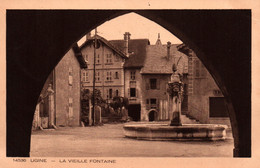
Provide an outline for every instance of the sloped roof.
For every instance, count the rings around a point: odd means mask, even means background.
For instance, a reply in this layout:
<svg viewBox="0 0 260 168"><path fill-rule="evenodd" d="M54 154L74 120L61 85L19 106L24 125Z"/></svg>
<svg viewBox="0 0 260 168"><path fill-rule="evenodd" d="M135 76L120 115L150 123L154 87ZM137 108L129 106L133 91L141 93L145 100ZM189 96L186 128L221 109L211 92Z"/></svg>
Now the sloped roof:
<svg viewBox="0 0 260 168"><path fill-rule="evenodd" d="M187 56L177 50L177 44L172 44L170 48L170 55L168 58L167 51L167 45L151 45L146 47L147 54L144 65L144 67L142 68L140 73L145 74L171 74L173 73L172 69L172 65L175 63L176 65L179 60L179 64L177 66L177 71L180 73L187 73L188 60Z"/></svg>
<svg viewBox="0 0 260 168"><path fill-rule="evenodd" d="M129 43L129 57L126 61L124 65L124 68L140 68L144 66L144 63L146 55L146 47L151 44L150 43L148 39L130 39L128 45ZM124 51L124 40L110 40L109 42L120 50L123 51Z"/></svg>
<svg viewBox="0 0 260 168"><path fill-rule="evenodd" d="M79 63L81 68L87 68L87 65L84 59L77 43L75 43L74 45L73 43L72 49L75 54L75 56L77 59Z"/></svg>
<svg viewBox="0 0 260 168"><path fill-rule="evenodd" d="M96 39L100 42L101 42L106 45L122 57L126 59L129 58L124 54L123 50L121 50L115 46L109 41L102 37L98 35L96 35ZM86 46L87 45L91 43L93 43L94 39L95 41L95 36L94 36L90 38L86 41L79 47L80 49L80 50Z"/></svg>

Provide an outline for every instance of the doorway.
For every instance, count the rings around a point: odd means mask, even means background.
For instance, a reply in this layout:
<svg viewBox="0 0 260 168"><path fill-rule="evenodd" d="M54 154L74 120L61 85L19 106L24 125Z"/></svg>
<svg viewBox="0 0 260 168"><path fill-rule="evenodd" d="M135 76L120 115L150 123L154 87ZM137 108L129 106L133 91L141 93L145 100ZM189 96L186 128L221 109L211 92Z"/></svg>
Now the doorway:
<svg viewBox="0 0 260 168"><path fill-rule="evenodd" d="M140 119L141 105L139 104L133 104L129 105L128 113L129 117L131 117L133 121L140 121Z"/></svg>
<svg viewBox="0 0 260 168"><path fill-rule="evenodd" d="M149 117L149 121L156 121L157 119L157 112L155 110L151 110L153 111L150 111L148 117Z"/></svg>

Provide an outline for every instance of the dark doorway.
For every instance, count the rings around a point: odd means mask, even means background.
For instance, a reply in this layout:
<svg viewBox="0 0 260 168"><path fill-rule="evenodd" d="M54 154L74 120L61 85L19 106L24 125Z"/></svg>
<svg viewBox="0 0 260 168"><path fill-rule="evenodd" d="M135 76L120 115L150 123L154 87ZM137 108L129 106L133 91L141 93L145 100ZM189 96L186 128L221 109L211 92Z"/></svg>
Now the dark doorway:
<svg viewBox="0 0 260 168"><path fill-rule="evenodd" d="M155 121L157 117L157 115L155 114L157 114L155 110L152 110L149 114L149 121Z"/></svg>
<svg viewBox="0 0 260 168"><path fill-rule="evenodd" d="M139 104L132 104L130 105L129 106L128 112L129 118L130 116L133 120L134 121L140 121L140 119L141 105Z"/></svg>

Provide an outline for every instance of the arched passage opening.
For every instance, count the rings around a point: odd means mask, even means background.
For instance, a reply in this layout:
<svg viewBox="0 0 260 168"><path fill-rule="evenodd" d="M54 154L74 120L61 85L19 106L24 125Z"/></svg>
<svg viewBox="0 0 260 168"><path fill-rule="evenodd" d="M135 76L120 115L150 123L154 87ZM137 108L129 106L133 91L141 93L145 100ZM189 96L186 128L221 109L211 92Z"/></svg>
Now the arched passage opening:
<svg viewBox="0 0 260 168"><path fill-rule="evenodd" d="M101 12L97 11L8 11L7 14L7 156L29 156L30 146L30 134L34 110L39 94L48 75L71 46L73 42L77 41L87 32L106 21L131 11L110 10ZM173 10L161 11L148 10L146 11L134 11L145 17L154 21L170 31L193 49L212 75L226 98L229 110L235 143L234 156L251 156L251 93L250 59L251 57L251 11L241 11L183 11ZM16 31L19 26L21 31ZM18 139L23 136L23 141ZM62 39L63 43L58 43Z"/></svg>
<svg viewBox="0 0 260 168"><path fill-rule="evenodd" d="M157 110L153 109L151 109L148 113L149 122L150 121L157 121L158 117L158 113Z"/></svg>

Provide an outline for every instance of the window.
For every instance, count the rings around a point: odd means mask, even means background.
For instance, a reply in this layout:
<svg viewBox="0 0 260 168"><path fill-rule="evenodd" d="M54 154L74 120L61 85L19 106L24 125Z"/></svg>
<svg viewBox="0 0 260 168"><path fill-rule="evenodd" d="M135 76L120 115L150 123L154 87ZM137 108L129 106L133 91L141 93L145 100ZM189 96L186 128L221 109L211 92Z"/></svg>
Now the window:
<svg viewBox="0 0 260 168"><path fill-rule="evenodd" d="M96 56L96 63L99 64L100 64L100 55L98 53Z"/></svg>
<svg viewBox="0 0 260 168"><path fill-rule="evenodd" d="M130 97L136 97L136 88L130 88Z"/></svg>
<svg viewBox="0 0 260 168"><path fill-rule="evenodd" d="M109 97L111 100L113 96L112 95L113 90L111 89L109 89Z"/></svg>
<svg viewBox="0 0 260 168"><path fill-rule="evenodd" d="M155 103L157 102L156 99L150 99L151 108L156 108L157 104Z"/></svg>
<svg viewBox="0 0 260 168"><path fill-rule="evenodd" d="M135 71L131 71L130 74L130 76L131 80L135 80Z"/></svg>
<svg viewBox="0 0 260 168"><path fill-rule="evenodd" d="M107 63L112 63L112 54L106 54L107 57L106 62Z"/></svg>
<svg viewBox="0 0 260 168"><path fill-rule="evenodd" d="M130 81L129 83L128 96L133 97L137 97L136 81Z"/></svg>
<svg viewBox="0 0 260 168"><path fill-rule="evenodd" d="M73 117L73 98L70 97L69 100L69 117Z"/></svg>
<svg viewBox="0 0 260 168"><path fill-rule="evenodd" d="M119 77L118 72L115 72L115 79L119 79Z"/></svg>
<svg viewBox="0 0 260 168"><path fill-rule="evenodd" d="M157 79L150 79L150 89L157 89L156 85L157 81Z"/></svg>
<svg viewBox="0 0 260 168"><path fill-rule="evenodd" d="M98 82L100 81L100 73L101 72L97 71L95 73L95 81Z"/></svg>
<svg viewBox="0 0 260 168"><path fill-rule="evenodd" d="M72 85L73 82L72 69L73 68L69 67L69 85Z"/></svg>
<svg viewBox="0 0 260 168"><path fill-rule="evenodd" d="M151 104L156 104L156 99L150 99Z"/></svg>
<svg viewBox="0 0 260 168"><path fill-rule="evenodd" d="M106 77L107 81L112 81L112 72L111 71L107 71L107 79Z"/></svg>
<svg viewBox="0 0 260 168"><path fill-rule="evenodd" d="M117 89L115 92L116 97L117 96L119 96L119 91Z"/></svg>
<svg viewBox="0 0 260 168"><path fill-rule="evenodd" d="M88 72L84 71L82 73L82 80L83 82L87 82L89 80L88 77Z"/></svg>

